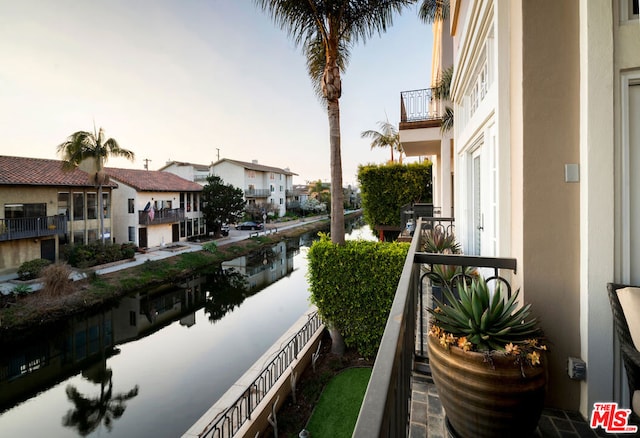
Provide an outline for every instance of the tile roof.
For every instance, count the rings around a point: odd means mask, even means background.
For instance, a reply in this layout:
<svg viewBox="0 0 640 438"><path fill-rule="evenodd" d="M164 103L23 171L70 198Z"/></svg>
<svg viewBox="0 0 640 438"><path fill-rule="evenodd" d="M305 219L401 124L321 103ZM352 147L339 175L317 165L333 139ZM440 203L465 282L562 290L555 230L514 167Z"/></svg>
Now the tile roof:
<svg viewBox="0 0 640 438"><path fill-rule="evenodd" d="M95 187L90 183L88 174L80 169L76 169L69 171L62 171L62 160L56 160L22 157L0 156L0 185L23 185L46 186L72 186ZM109 185L113 187L118 186L114 184Z"/></svg>
<svg viewBox="0 0 640 438"><path fill-rule="evenodd" d="M226 161L227 162L232 163L245 168L245 169L266 172L271 172L283 174L288 175L299 175L294 173L287 169L284 169L268 166L263 165L256 163L245 162L236 160L228 159L225 158L220 160L213 164L213 166Z"/></svg>
<svg viewBox="0 0 640 438"><path fill-rule="evenodd" d="M187 180L169 172L143 170L137 169L130 169L112 168L108 167L104 170L111 178L117 181L128 185L139 191L179 192L200 192L203 188L200 184Z"/></svg>

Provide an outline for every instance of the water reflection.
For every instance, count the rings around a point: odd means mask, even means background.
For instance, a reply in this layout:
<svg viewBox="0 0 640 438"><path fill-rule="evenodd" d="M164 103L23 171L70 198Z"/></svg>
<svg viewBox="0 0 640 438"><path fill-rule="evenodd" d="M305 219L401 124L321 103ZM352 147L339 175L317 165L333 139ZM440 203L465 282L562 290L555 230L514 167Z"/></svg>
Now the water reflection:
<svg viewBox="0 0 640 438"><path fill-rule="evenodd" d="M111 308L92 315L68 319L51 328L0 344L0 428L3 436L90 436L107 435L111 437L144 436L179 436L190 427L309 306L304 252L316 234L311 233L298 239L290 240L210 268L200 275L128 296Z"/></svg>
<svg viewBox="0 0 640 438"><path fill-rule="evenodd" d="M75 429L82 436L87 436L101 424L110 432L113 426L113 422L124 414L126 407L126 402L138 395L139 388L137 384L128 392L113 394L113 371L106 367L106 360L82 373L85 378L93 383L100 385L99 395L92 397L83 396L74 385L67 385L66 390L67 397L75 407L69 410L62 420L63 426Z"/></svg>

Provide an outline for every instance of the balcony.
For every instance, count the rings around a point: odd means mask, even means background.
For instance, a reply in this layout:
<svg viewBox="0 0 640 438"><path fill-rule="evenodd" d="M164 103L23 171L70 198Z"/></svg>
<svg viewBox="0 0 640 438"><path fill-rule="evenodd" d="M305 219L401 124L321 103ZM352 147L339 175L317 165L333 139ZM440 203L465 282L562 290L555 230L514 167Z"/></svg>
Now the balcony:
<svg viewBox="0 0 640 438"><path fill-rule="evenodd" d="M441 123L441 101L433 97L432 88L427 89L411 90L401 92L401 118L399 126L400 130L406 129L439 127Z"/></svg>
<svg viewBox="0 0 640 438"><path fill-rule="evenodd" d="M57 235L64 235L67 231L67 218L63 215L55 216L6 219L0 219L0 241L6 241L29 238L34 238Z"/></svg>
<svg viewBox="0 0 640 438"><path fill-rule="evenodd" d="M440 222L441 218L421 218L418 223L400 279L382 340L380 345L367 391L359 415L353 437L397 437L408 436L412 387L412 376L421 375L430 380L430 374L426 343L428 324L426 308L431 306L428 302L430 297L426 267L438 264L479 267L493 269L492 275L506 277L501 271L516 271L516 259L435 254L420 252L422 230L431 227L441 227L446 230L448 225Z"/></svg>
<svg viewBox="0 0 640 438"><path fill-rule="evenodd" d="M248 198L268 198L272 192L268 189L246 189L245 192L245 197Z"/></svg>
<svg viewBox="0 0 640 438"><path fill-rule="evenodd" d="M154 210L152 214L151 211L138 210L139 219L139 225L152 225L172 223L183 221L185 218L185 213L184 209L177 208L179 209L168 209Z"/></svg>

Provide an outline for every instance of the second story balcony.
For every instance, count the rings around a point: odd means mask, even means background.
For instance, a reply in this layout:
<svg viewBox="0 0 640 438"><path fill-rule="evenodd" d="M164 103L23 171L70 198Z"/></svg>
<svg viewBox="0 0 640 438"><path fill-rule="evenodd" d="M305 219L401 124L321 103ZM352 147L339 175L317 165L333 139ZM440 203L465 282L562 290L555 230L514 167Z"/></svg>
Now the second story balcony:
<svg viewBox="0 0 640 438"><path fill-rule="evenodd" d="M426 89L410 90L401 92L401 107L400 111L401 117L399 126L400 130L417 128L440 127L442 115L441 108L441 101L433 96L433 91L430 87Z"/></svg>
<svg viewBox="0 0 640 438"><path fill-rule="evenodd" d="M268 189L246 189L245 192L245 197L248 198L268 198L272 192Z"/></svg>
<svg viewBox="0 0 640 438"><path fill-rule="evenodd" d="M5 241L29 238L36 238L46 236L61 235L67 233L67 218L63 215L36 217L22 218L0 219L0 241Z"/></svg>
<svg viewBox="0 0 640 438"><path fill-rule="evenodd" d="M173 223L179 222L185 220L185 213L184 209L177 208L179 209L163 209L150 211L140 210L138 212L140 225L151 225Z"/></svg>

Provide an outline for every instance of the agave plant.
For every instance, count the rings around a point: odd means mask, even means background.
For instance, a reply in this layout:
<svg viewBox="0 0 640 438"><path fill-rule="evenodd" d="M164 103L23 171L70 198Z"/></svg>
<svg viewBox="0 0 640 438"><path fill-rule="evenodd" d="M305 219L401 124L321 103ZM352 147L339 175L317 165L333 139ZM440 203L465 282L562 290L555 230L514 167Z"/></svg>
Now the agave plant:
<svg viewBox="0 0 640 438"><path fill-rule="evenodd" d="M461 253L461 248L459 243L457 242L453 233L446 233L438 227L425 231L423 235L423 251L429 253L456 254Z"/></svg>
<svg viewBox="0 0 640 438"><path fill-rule="evenodd" d="M446 305L435 298L436 309L427 309L433 317L430 335L439 337L441 344L458 346L463 349L483 352L498 351L525 357L534 365L539 363L539 353L535 350L546 350L545 346L539 344L538 340L542 335L536 318L530 316L530 303L518 309L517 301L519 290L506 301L502 293L503 288L498 285L493 295L483 277L475 277L468 286L464 281L458 285L459 298L446 286L443 292Z"/></svg>

